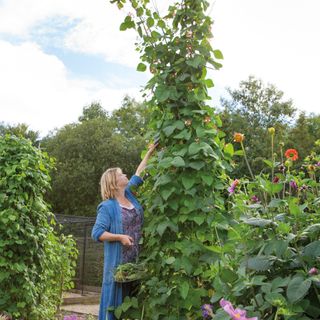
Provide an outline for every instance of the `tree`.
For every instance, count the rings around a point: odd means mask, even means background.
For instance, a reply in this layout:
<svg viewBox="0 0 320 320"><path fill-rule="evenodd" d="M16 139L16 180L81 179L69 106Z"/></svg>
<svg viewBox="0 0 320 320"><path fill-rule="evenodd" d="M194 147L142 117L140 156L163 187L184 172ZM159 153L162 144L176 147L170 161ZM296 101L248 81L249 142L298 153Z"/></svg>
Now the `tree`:
<svg viewBox="0 0 320 320"><path fill-rule="evenodd" d="M39 143L39 132L37 131L31 130L28 125L23 123L15 125L10 125L2 123L0 123L0 136L3 136L8 133L13 135L20 136L24 137L32 141L33 145L38 145Z"/></svg>
<svg viewBox="0 0 320 320"><path fill-rule="evenodd" d="M84 107L83 109L83 113L79 118L78 120L81 122L87 121L89 120L103 118L101 119L106 119L107 117L107 113L102 107L99 102L94 102L89 105Z"/></svg>
<svg viewBox="0 0 320 320"><path fill-rule="evenodd" d="M319 152L319 146L315 146L315 142L319 139L320 135L320 116L313 114L307 115L305 112L301 112L293 127L290 129L287 140L286 139L285 146L288 148L294 148L298 150L299 154L299 159L298 164L300 164L311 151L315 149Z"/></svg>
<svg viewBox="0 0 320 320"><path fill-rule="evenodd" d="M227 89L231 99L221 98L221 108L220 115L223 122L227 141L231 141L234 133L239 132L245 134L246 145L248 149L246 153L250 153L250 164L253 169L254 173L258 174L264 166L262 159L272 157L268 153L270 142L267 132L267 128L274 127L277 133L276 138L275 145L286 140L288 132L294 121L293 117L296 111L291 100L283 100L284 93L278 89L273 85L265 85L260 79L250 76L247 80L241 81L238 89ZM248 173L244 160L236 169L233 174L236 176L241 176Z"/></svg>
<svg viewBox="0 0 320 320"><path fill-rule="evenodd" d="M146 127L150 121L151 114L150 110L143 104L135 101L136 100L127 95L124 98L120 109L113 110L110 120L114 122L113 126L114 125L116 132L120 133L126 136L144 136Z"/></svg>
<svg viewBox="0 0 320 320"><path fill-rule="evenodd" d="M121 167L125 173L132 176L140 160L140 153L146 143L140 133L146 124L142 107L134 103L128 96L121 107L110 116L102 112L102 107L91 103L92 109L84 108L83 115L79 117L81 123L69 124L42 140L42 146L52 157L56 158L56 169L52 177L52 191L48 193L48 200L52 203L54 212L75 215L95 215L97 205L101 200L99 189L99 181L102 174L108 167Z"/></svg>

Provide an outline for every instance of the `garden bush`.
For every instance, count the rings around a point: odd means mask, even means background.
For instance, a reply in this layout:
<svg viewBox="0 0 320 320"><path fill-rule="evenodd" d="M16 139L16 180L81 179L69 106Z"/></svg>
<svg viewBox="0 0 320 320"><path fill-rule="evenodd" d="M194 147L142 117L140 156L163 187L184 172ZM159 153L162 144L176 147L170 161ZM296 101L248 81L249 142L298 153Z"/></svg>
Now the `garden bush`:
<svg viewBox="0 0 320 320"><path fill-rule="evenodd" d="M40 150L32 146L31 141L21 137L6 135L0 137L0 272L0 311L4 311L12 315L14 319L23 319L34 320L53 319L56 312L61 302L62 291L71 286L71 279L74 274L73 270L75 265L76 250L74 241L70 237L62 235L58 236L54 229L55 224L53 215L50 211L48 204L43 200L43 195L50 186L50 179L49 172L53 167L53 160Z"/></svg>

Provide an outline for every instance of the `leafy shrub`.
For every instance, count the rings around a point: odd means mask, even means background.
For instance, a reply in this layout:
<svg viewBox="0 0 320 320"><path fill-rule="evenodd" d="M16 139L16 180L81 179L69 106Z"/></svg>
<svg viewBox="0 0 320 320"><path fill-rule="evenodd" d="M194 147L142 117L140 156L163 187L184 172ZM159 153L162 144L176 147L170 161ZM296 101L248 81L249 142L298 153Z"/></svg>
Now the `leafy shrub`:
<svg viewBox="0 0 320 320"><path fill-rule="evenodd" d="M52 319L61 301L61 294L63 289L70 287L76 253L74 241L70 237L58 236L53 230L54 222L53 216L43 198L44 193L50 186L49 170L53 168L53 160L32 145L28 139L7 135L0 138L0 248L1 252L0 259L0 310L4 310L12 315L16 319L36 320L41 319Z"/></svg>

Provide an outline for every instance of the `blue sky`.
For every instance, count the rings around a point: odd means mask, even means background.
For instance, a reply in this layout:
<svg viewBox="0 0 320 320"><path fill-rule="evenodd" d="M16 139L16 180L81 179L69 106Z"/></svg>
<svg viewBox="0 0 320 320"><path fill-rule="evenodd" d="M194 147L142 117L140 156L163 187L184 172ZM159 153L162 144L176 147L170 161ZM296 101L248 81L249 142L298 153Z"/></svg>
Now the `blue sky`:
<svg viewBox="0 0 320 320"><path fill-rule="evenodd" d="M119 106L124 95L128 94L139 99L141 87L148 81L149 73L140 73L135 70L139 60L134 48L135 31L119 32L119 25L130 9L120 11L106 0L40 0L0 0L0 121L11 123L27 123L32 129L40 131L43 136L53 129L77 120L84 106L98 100L106 110L110 111ZM320 22L318 15L320 4L318 0L216 0L211 2L209 11L215 22L213 28L213 47L221 50L225 57L222 70L217 72L209 72L216 86L210 92L213 98L213 106L217 104L226 87L237 87L239 82L252 74L266 82L274 84L285 93L285 98L292 98L296 107L307 112L318 112L318 86L320 70L320 49L319 38ZM158 0L157 4L163 12L171 1L165 0Z"/></svg>

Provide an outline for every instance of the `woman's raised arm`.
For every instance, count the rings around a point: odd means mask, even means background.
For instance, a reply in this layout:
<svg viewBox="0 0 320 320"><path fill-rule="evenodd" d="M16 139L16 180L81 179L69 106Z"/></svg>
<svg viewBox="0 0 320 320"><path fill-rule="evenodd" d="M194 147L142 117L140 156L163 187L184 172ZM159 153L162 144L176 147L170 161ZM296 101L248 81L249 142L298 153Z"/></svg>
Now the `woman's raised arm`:
<svg viewBox="0 0 320 320"><path fill-rule="evenodd" d="M140 178L141 173L145 170L147 163L147 162L154 152L158 144L152 144L148 146L150 147L149 148L143 159L137 168L136 171L135 175L139 176Z"/></svg>

